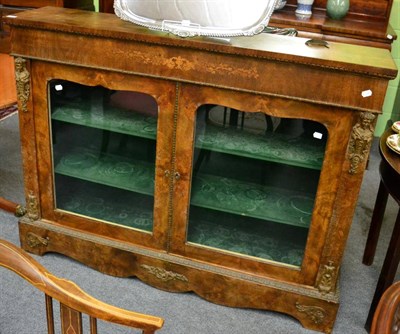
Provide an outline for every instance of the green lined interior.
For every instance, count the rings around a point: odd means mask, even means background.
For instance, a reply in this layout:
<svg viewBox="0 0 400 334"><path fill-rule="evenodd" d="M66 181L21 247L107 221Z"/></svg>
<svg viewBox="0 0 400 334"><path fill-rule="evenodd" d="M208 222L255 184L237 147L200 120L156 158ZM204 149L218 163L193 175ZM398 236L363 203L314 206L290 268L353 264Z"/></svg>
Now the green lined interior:
<svg viewBox="0 0 400 334"><path fill-rule="evenodd" d="M259 135L230 128L222 128L208 123L206 131L197 137L195 146L201 148L212 151L247 157L313 169L321 169L324 154L324 145L306 138L292 138L285 134L275 133ZM91 108L86 102L57 107L52 115L52 119L66 122L144 138L155 139L157 131L156 119L145 115L113 107L105 107L99 112L88 112Z"/></svg>
<svg viewBox="0 0 400 334"><path fill-rule="evenodd" d="M243 128L221 125L212 118L206 119L202 110L198 114L191 187L190 210L186 240L190 243L267 260L282 262L297 266L301 265L314 204L321 166L323 161L326 140L317 141L303 135L294 135L287 131L248 131ZM109 106L105 102L92 104L93 98L73 98L66 101L54 96L52 109L53 155L56 184L56 202L57 208L104 221L149 232L153 231L153 217L155 178L155 150L157 130L157 118L141 113Z"/></svg>
<svg viewBox="0 0 400 334"><path fill-rule="evenodd" d="M196 174L192 180L192 189L191 204L195 206L257 218L275 221L281 223L305 227L309 226L314 200L312 195L302 192L267 186L249 182L240 181L235 178L223 178L218 176L203 174ZM147 195L154 195L154 165L147 162L109 154L99 154L95 151L81 148L63 156L55 168L56 173L92 182Z"/></svg>

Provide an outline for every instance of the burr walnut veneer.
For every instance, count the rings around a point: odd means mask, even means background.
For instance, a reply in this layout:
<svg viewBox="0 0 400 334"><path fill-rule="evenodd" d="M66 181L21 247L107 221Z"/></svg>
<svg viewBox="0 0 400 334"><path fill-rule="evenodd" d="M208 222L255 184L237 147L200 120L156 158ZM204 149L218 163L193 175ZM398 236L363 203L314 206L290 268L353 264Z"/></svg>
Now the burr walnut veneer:
<svg viewBox="0 0 400 334"><path fill-rule="evenodd" d="M249 38L214 39L200 38L183 39L160 32L153 32L118 19L113 15L47 7L23 13L7 21L11 28L12 54L15 58L27 213L19 222L22 248L33 253L59 252L108 274L119 276L134 276L160 289L177 292L193 291L209 301L229 306L271 310L286 313L298 319L304 327L329 333L333 327L339 303L338 282L341 262L372 138L377 115L381 112L388 81L395 77L397 70L387 49L336 43L313 46L303 38L262 34Z"/></svg>

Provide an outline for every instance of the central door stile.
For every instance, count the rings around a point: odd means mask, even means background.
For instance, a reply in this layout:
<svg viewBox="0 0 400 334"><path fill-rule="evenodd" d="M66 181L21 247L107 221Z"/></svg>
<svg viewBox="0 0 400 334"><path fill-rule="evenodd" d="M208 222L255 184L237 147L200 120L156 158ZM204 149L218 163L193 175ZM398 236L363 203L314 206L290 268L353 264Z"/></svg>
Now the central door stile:
<svg viewBox="0 0 400 334"><path fill-rule="evenodd" d="M169 179L169 189L168 212L168 216L167 239L167 246L166 251L170 253L171 245L172 234L173 216L173 210L174 188L174 184L176 179L176 175L179 175L176 169L176 146L177 130L177 126L179 110L179 105L180 83L176 81L175 99L174 104L173 127L172 144L171 149L172 153L171 166L169 171L166 171L166 175Z"/></svg>

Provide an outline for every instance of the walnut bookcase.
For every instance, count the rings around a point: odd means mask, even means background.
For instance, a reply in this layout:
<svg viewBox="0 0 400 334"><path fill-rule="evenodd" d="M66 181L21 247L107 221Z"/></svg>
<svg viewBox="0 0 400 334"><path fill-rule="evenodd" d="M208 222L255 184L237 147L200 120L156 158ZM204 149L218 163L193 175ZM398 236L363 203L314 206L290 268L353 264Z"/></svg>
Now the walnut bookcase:
<svg viewBox="0 0 400 334"><path fill-rule="evenodd" d="M60 252L107 274L119 276L134 276L158 288L170 291L192 291L207 300L225 305L279 311L296 317L305 327L329 333L333 327L339 303L337 284L341 262L372 138L377 115L381 112L388 81L396 76L397 70L387 49L330 42L329 48L308 46L304 38L268 35L222 40L202 38L182 39L159 32L152 32L120 20L113 15L47 7L23 13L7 20L11 28L12 50L16 65L27 210L19 224L22 247L33 253Z"/></svg>

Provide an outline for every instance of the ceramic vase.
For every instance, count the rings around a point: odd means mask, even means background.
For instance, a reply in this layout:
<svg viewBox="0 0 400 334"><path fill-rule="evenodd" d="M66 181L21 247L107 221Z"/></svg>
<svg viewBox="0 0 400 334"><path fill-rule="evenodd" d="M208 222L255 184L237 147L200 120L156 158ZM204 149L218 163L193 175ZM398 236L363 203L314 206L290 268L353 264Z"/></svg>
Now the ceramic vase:
<svg viewBox="0 0 400 334"><path fill-rule="evenodd" d="M297 0L297 8L295 12L296 17L302 19L307 19L311 17L312 15L312 6L314 2L314 0Z"/></svg>
<svg viewBox="0 0 400 334"><path fill-rule="evenodd" d="M327 0L327 6L326 8L327 14L330 18L334 19L339 20L346 16L347 13L349 9L350 1L351 0Z"/></svg>

